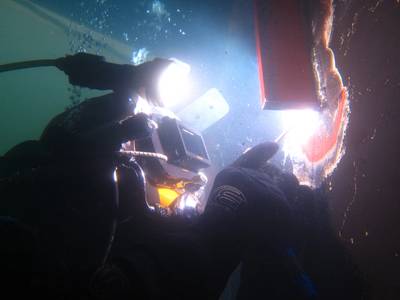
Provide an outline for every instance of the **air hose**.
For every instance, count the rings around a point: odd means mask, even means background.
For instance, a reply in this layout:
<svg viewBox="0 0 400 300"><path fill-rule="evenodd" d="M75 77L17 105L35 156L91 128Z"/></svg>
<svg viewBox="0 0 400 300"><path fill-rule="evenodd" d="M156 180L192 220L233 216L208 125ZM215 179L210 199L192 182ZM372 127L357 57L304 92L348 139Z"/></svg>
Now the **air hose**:
<svg viewBox="0 0 400 300"><path fill-rule="evenodd" d="M15 70L32 68L41 67L56 66L56 59L44 59L40 60L37 60L25 61L0 65L0 73L3 72L11 71Z"/></svg>

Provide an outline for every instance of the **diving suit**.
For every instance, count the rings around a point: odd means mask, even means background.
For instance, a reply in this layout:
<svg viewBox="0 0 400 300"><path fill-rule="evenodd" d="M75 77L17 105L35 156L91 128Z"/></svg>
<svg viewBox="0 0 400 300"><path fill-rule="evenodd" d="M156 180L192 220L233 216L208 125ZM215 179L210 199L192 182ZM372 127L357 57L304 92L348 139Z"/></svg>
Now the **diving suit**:
<svg viewBox="0 0 400 300"><path fill-rule="evenodd" d="M134 219L120 225L108 263L96 273L92 282L91 292L99 297L118 295L122 299L136 298L143 299L219 299L232 272L241 264L241 278L238 299L255 299L261 297L272 299L315 299L317 295L311 280L302 269L296 254L297 248L296 233L298 224L294 218L294 208L301 190L308 189L299 185L294 175L286 174L267 162L279 148L273 143L262 143L244 154L230 166L221 171L216 177L204 213L192 224L167 229L166 221L153 219L149 224L140 224Z"/></svg>
<svg viewBox="0 0 400 300"><path fill-rule="evenodd" d="M115 236L109 234L116 226L110 221L116 209L110 200L115 192L107 176L110 165L98 162L118 150L121 144L132 139L148 136L153 128L145 115L132 115L134 102L130 100L131 92L144 92L148 98L157 100L153 80L168 61L158 60L135 67L109 64L95 56L79 54L58 61L58 67L69 75L72 84L101 89L112 89L115 93L88 100L55 117L46 128L38 142L26 142L9 151L2 159L3 173L1 184L3 199L9 198L28 199L32 190L38 195L16 214L7 207L7 201L2 201L2 215L22 215L25 223L38 223L43 233L35 243L38 247L31 256L34 270L41 270L40 274L34 273L33 283L40 279L52 288L50 298L65 297L85 296L96 299L118 298L161 299L218 299L231 273L242 262L239 298L250 299L260 295L267 295L272 299L313 299L316 295L314 287L297 260L294 234L296 226L293 216L293 207L301 187L293 175L285 174L266 162L277 152L277 144L265 143L254 147L217 175L204 214L192 221L146 214L145 210L138 210L134 216L118 224ZM75 249L67 246L61 253L53 251L53 245L75 245ZM66 269L58 255L68 258L72 265ZM60 265L46 265L47 257L51 257ZM104 249L106 242L112 240L112 249ZM108 252L106 262L98 253ZM84 238L89 236L94 238L90 245ZM96 189L95 201L88 196ZM83 191L78 197L70 189ZM41 291L46 290L47 286L34 287ZM79 235L69 234L71 230ZM81 175L75 180L75 174Z"/></svg>

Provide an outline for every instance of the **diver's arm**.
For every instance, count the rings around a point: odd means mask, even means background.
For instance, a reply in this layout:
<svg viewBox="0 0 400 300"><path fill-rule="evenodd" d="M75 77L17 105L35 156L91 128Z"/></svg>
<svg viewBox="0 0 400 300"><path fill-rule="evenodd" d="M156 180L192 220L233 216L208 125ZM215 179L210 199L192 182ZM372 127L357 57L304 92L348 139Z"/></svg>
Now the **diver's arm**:
<svg viewBox="0 0 400 300"><path fill-rule="evenodd" d="M112 122L91 130L78 134L78 139L85 145L91 149L96 149L102 151L118 151L122 143L126 143L130 140L145 138L149 136L153 129L152 125L147 116L143 114L139 114L130 117L121 122Z"/></svg>

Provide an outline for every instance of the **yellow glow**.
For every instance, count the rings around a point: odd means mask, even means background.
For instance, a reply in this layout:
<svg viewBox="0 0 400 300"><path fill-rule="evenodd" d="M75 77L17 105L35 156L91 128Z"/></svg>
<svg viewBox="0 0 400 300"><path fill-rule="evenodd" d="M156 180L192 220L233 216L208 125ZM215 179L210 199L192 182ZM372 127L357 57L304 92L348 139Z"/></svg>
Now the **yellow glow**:
<svg viewBox="0 0 400 300"><path fill-rule="evenodd" d="M178 192L172 189L166 188L157 188L160 200L160 205L163 207L169 207L180 195Z"/></svg>

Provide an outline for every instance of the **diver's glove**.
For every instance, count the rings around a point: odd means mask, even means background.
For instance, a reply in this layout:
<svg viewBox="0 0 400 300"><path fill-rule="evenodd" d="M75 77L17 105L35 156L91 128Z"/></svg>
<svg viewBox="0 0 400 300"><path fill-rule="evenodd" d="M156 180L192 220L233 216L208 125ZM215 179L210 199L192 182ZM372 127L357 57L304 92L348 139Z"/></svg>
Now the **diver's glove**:
<svg viewBox="0 0 400 300"><path fill-rule="evenodd" d="M257 218L253 216L250 218L246 217L244 222L240 216L244 212L248 211L249 203L252 210L256 207L263 207L263 203L268 203L265 201L259 202L258 192L268 195L277 189L269 193L267 184L260 189L260 181L253 177L258 177L262 180L264 176L261 171L261 167L267 164L268 160L278 151L279 147L276 143L266 142L258 145L250 149L244 153L234 162L219 172L214 181L204 214L203 221L207 230L213 234L216 232L217 227L219 231L222 226L217 226L213 223L220 223L222 219L224 224L231 224L232 228L240 223L245 225L238 226L246 228ZM243 229L229 230L226 232L234 232L237 236ZM275 207L281 208L280 201L274 201L278 203ZM259 227L257 223L253 228ZM271 201L267 202L273 206ZM284 204L282 210L286 209ZM279 199L279 196L272 199ZM240 233L241 237L244 234Z"/></svg>
<svg viewBox="0 0 400 300"><path fill-rule="evenodd" d="M264 142L253 147L244 153L229 166L220 172L215 179L208 203L203 218L204 234L209 240L211 245L219 249L231 249L225 254L224 261L233 256L236 244L240 246L236 259L242 261L241 282L238 299L252 299L259 295L275 297L280 294L282 299L316 299L316 290L311 279L304 271L295 251L297 240L294 233L298 225L295 221L293 205L298 193L299 185L297 178L292 174L284 172L272 164L268 162L279 150L278 144L271 142Z"/></svg>

